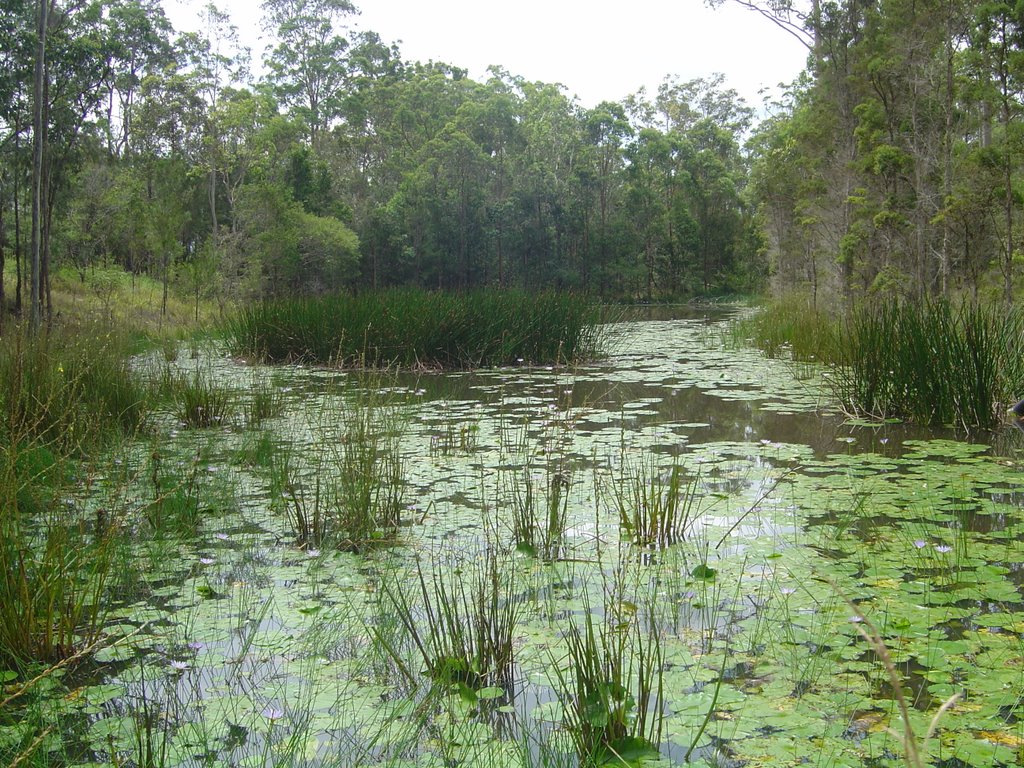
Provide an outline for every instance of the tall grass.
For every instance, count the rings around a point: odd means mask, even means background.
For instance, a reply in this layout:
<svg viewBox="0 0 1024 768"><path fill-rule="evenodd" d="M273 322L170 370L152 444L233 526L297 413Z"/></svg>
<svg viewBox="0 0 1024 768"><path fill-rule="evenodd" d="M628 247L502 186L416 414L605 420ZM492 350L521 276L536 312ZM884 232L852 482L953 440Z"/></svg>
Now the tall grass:
<svg viewBox="0 0 1024 768"><path fill-rule="evenodd" d="M930 426L950 425L965 429L990 427L1000 421L1006 408L1024 395L1024 357L1018 352L1024 337L1024 315L1019 311L942 300L913 302L890 299L863 304L843 319L815 311L799 300L775 303L734 326L733 337L749 341L773 358L788 350L793 359L818 361L834 366L829 378L833 394L849 413L874 418L896 418Z"/></svg>
<svg viewBox="0 0 1024 768"><path fill-rule="evenodd" d="M733 340L738 343L749 343L760 349L770 358L778 358L788 355L791 359L801 361L831 361L835 359L839 341L839 323L835 316L818 308L804 296L787 296L769 303L758 311L731 324L730 331Z"/></svg>
<svg viewBox="0 0 1024 768"><path fill-rule="evenodd" d="M301 360L336 365L384 367L390 366L456 369L485 366L565 363L594 356L602 342L597 308L581 296L549 292L537 294L514 291L478 291L462 294L445 294L406 289L352 296L343 295L313 299L287 299L254 305L236 315L227 328L235 352L270 362Z"/></svg>
<svg viewBox="0 0 1024 768"><path fill-rule="evenodd" d="M697 500L697 479L685 479L682 467L677 463L662 471L653 460L636 469L624 468L622 481L616 485L616 505L618 509L621 529L625 537L639 548L665 548L684 541L699 512Z"/></svg>
<svg viewBox="0 0 1024 768"><path fill-rule="evenodd" d="M963 428L990 427L1002 417L1001 411L1021 396L1024 376L1019 346L1024 334L1024 318L1019 311L1000 311L969 304L957 306L945 301L919 303L890 302L862 308L852 315L843 328L839 364L831 378L836 396L848 411L878 418L900 418L931 426L952 425Z"/></svg>
<svg viewBox="0 0 1024 768"><path fill-rule="evenodd" d="M663 658L659 635L652 616L634 603L624 599L618 588L605 591L603 618L593 615L585 598L583 619L571 618L564 635L568 650L566 666L555 664L559 693L565 713L564 725L572 737L581 766L612 764L633 764L643 757L656 757L662 734L663 714Z"/></svg>
<svg viewBox="0 0 1024 768"><path fill-rule="evenodd" d="M515 644L514 635L520 613L520 603L514 599L515 581L509 560L490 547L479 560L462 559L452 563L436 556L428 569L418 562L413 579L419 586L409 590L404 579L385 578L382 582L382 590L417 651L428 676L434 684L474 697L485 687L499 687L508 690L512 683ZM376 634L377 643L388 643L386 635ZM401 656L392 650L392 658L401 664ZM413 677L406 668L406 676Z"/></svg>
<svg viewBox="0 0 1024 768"><path fill-rule="evenodd" d="M0 342L0 666L64 660L97 638L104 614L105 592L116 558L116 529L84 514L66 492L69 480L68 461L83 456L103 441L138 430L145 418L147 391L129 369L127 339L97 328L27 337L16 329Z"/></svg>
<svg viewBox="0 0 1024 768"><path fill-rule="evenodd" d="M378 383L359 388L359 395L344 403L339 413L328 411L325 416L329 423L309 451L301 454L290 447L270 447L265 461L269 474L271 507L286 517L300 546L310 548L329 546L356 552L394 538L404 507L405 465L399 447L402 419L400 411L376 390Z"/></svg>
<svg viewBox="0 0 1024 768"><path fill-rule="evenodd" d="M45 445L64 456L75 453L103 438L120 433L132 433L140 427L146 415L149 392L129 367L127 339L99 328L61 333L47 333L31 339L16 330L0 340L0 439L9 442L14 439Z"/></svg>

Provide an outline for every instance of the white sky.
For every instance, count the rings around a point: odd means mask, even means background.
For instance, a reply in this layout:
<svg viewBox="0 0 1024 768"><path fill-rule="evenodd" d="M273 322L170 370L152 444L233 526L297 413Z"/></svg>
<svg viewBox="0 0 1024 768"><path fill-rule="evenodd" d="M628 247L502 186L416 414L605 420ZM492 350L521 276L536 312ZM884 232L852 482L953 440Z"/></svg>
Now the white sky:
<svg viewBox="0 0 1024 768"><path fill-rule="evenodd" d="M588 108L603 100L619 100L643 86L653 95L666 75L677 76L682 81L724 72L727 87L735 88L755 109L761 106L760 88L791 82L804 67L807 52L799 42L764 18L729 2L717 10L706 9L703 0L521 0L498 2L483 0L354 0L361 14L348 20L351 27L376 31L385 43L398 42L403 60L441 60L466 69L474 79L484 79L488 65L496 64L528 80L561 83ZM253 69L256 74L267 41L261 37L259 0L216 0L217 7L228 12L253 54ZM196 29L196 10L206 3L202 0L165 0L165 9L177 30Z"/></svg>

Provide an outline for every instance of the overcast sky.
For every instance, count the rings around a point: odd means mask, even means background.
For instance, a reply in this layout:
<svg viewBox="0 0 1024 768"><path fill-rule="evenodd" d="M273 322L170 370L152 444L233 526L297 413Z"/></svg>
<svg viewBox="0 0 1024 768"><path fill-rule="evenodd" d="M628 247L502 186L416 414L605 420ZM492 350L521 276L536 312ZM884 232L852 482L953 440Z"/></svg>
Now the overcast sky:
<svg viewBox="0 0 1024 768"><path fill-rule="evenodd" d="M666 75L678 76L682 81L724 72L728 86L736 89L755 109L761 105L760 89L792 81L803 68L807 53L800 43L765 19L730 2L716 11L704 7L704 0L520 0L500 2L481 0L354 0L362 13L349 21L354 28L376 31L386 43L397 42L404 60L441 60L469 70L471 78L484 79L488 65L495 64L529 80L561 83L588 108L603 100L618 100L644 86L653 94ZM228 12L253 54L255 73L267 41L261 37L258 0L217 0L215 5ZM168 14L178 30L196 29L196 10L206 3L200 0L165 0Z"/></svg>

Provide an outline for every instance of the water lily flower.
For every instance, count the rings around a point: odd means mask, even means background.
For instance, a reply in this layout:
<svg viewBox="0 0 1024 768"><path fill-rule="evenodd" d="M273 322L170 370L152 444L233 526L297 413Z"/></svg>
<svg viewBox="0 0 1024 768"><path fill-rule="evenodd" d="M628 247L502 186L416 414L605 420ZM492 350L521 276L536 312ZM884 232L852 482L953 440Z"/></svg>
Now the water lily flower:
<svg viewBox="0 0 1024 768"><path fill-rule="evenodd" d="M178 672L182 672L188 669L189 667L188 663L184 661L175 659L170 661L170 665L172 669Z"/></svg>
<svg viewBox="0 0 1024 768"><path fill-rule="evenodd" d="M781 594L786 595L794 594L797 590L794 588L788 587L784 587L780 589Z"/></svg>
<svg viewBox="0 0 1024 768"><path fill-rule="evenodd" d="M952 547L948 545L933 545L936 551L944 554L950 552L952 549Z"/></svg>
<svg viewBox="0 0 1024 768"><path fill-rule="evenodd" d="M214 534L214 538L222 541L226 541L231 540L227 533L220 533Z"/></svg>
<svg viewBox="0 0 1024 768"><path fill-rule="evenodd" d="M272 723L284 717L285 712L281 709L269 705L262 711L261 715L271 721Z"/></svg>
<svg viewBox="0 0 1024 768"><path fill-rule="evenodd" d="M210 565L214 563L216 559L209 557L200 557L199 562L204 565Z"/></svg>
<svg viewBox="0 0 1024 768"><path fill-rule="evenodd" d="M927 546L927 541L922 540L918 539L913 542L913 546L918 549L923 548Z"/></svg>
<svg viewBox="0 0 1024 768"><path fill-rule="evenodd" d="M321 550L313 548L305 550L308 557L313 558L319 557L321 553Z"/></svg>

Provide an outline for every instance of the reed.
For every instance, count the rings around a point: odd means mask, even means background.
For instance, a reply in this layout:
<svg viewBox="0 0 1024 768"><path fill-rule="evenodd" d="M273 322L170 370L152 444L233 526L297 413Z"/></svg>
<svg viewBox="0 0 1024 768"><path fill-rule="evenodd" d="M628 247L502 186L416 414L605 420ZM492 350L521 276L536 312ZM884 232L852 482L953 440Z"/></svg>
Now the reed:
<svg viewBox="0 0 1024 768"><path fill-rule="evenodd" d="M514 667L514 633L520 617L520 603L513 598L516 582L510 561L489 547L478 560L462 559L449 563L437 555L428 569L419 561L413 578L418 586L411 596L404 582L393 577L382 580L382 589L390 606L406 631L422 662L427 675L434 684L474 699L484 688L501 688L507 691L512 683ZM386 648L392 647L383 633L378 633L374 638ZM401 664L401 656L396 652L391 652L392 659ZM403 665L411 683L415 676Z"/></svg>
<svg viewBox="0 0 1024 768"><path fill-rule="evenodd" d="M227 331L235 352L269 362L302 361L347 366L460 369L489 366L568 363L592 357L599 351L603 339L597 308L584 298L570 294L483 290L459 294L436 293L407 289L347 296L343 295L313 299L287 299L253 305L230 320Z"/></svg>
<svg viewBox="0 0 1024 768"><path fill-rule="evenodd" d="M167 385L175 404L176 414L181 423L190 428L202 429L225 425L232 413L234 404L231 392L214 381L211 375L197 368L191 375L170 373Z"/></svg>
<svg viewBox="0 0 1024 768"><path fill-rule="evenodd" d="M560 557L565 547L565 535L568 524L569 501L574 480L574 468L572 459L563 453L546 452L540 457L542 464L540 468L530 464L517 471L509 481L510 517L512 537L518 551L549 561Z"/></svg>
<svg viewBox="0 0 1024 768"><path fill-rule="evenodd" d="M915 303L890 301L861 308L849 318L841 334L842 360L830 379L836 396L848 411L876 418L898 418L932 426L950 425L966 429L992 426L1002 418L1001 410L1021 396L1021 366L1014 351L1021 337L1022 318L1017 310L1002 312L966 303L958 306L946 301Z"/></svg>
<svg viewBox="0 0 1024 768"><path fill-rule="evenodd" d="M286 517L300 546L310 548L325 546L356 552L394 539L404 508L405 465L399 446L403 422L399 409L379 392L380 380L360 382L355 396L346 400L337 411L329 408L324 414L325 422L309 450L300 452L292 446L264 446L261 458L268 470L272 509Z"/></svg>
<svg viewBox="0 0 1024 768"><path fill-rule="evenodd" d="M605 590L603 617L594 616L585 597L583 619L571 618L564 634L567 650L566 664L554 664L564 715L563 725L570 732L581 767L608 764L632 764L643 758L656 757L662 734L663 708L663 659L660 640L653 616L622 596L618 589Z"/></svg>
<svg viewBox="0 0 1024 768"><path fill-rule="evenodd" d="M616 499L621 531L636 547L662 549L684 541L700 510L697 496L698 478L686 479L682 468L677 462L663 470L652 460L636 469L624 468L622 480L616 484Z"/></svg>
<svg viewBox="0 0 1024 768"><path fill-rule="evenodd" d="M806 297L796 295L783 297L766 304L755 313L732 323L729 331L736 344L751 344L764 352L767 357L774 358L788 357L796 361L812 361L831 362L836 359L839 347L839 325L833 316L819 309Z"/></svg>
<svg viewBox="0 0 1024 768"><path fill-rule="evenodd" d="M34 444L42 444L63 456L81 452L97 442L118 434L133 433L141 427L147 412L148 390L131 369L128 360L128 339L99 328L43 334L31 340L17 329L0 340L0 436L8 442L15 438Z"/></svg>
<svg viewBox="0 0 1024 768"><path fill-rule="evenodd" d="M60 498L59 485L42 491L32 486L41 482L38 475L26 474L21 455L25 449L18 441L5 447L0 455L0 668L34 662L55 662L73 655L78 647L91 645L99 635L106 609L105 589L115 563L117 549L114 529L86 519L70 504ZM33 506L27 510L24 501L32 498Z"/></svg>

